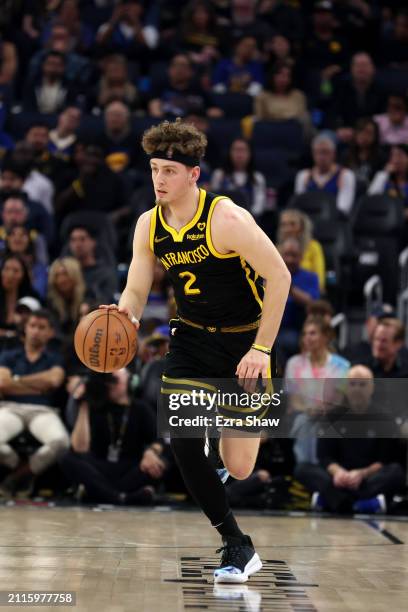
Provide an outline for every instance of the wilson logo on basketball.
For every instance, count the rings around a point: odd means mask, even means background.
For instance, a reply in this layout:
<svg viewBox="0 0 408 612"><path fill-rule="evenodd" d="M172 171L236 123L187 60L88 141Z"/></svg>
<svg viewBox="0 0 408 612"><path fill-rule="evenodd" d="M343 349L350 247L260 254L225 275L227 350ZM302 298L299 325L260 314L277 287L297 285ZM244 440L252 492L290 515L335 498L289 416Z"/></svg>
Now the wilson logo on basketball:
<svg viewBox="0 0 408 612"><path fill-rule="evenodd" d="M103 329L98 328L95 333L93 345L89 348L90 358L90 364L99 368L100 364L99 358L100 346L103 335Z"/></svg>

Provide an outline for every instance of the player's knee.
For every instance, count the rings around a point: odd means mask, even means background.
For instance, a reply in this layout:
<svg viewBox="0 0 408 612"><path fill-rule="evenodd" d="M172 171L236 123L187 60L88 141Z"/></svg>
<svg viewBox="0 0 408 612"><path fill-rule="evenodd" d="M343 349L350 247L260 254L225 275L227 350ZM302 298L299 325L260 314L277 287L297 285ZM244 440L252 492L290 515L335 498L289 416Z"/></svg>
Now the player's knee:
<svg viewBox="0 0 408 612"><path fill-rule="evenodd" d="M226 466L231 476L237 480L244 480L252 474L253 470L253 462L238 461L236 460L227 463Z"/></svg>

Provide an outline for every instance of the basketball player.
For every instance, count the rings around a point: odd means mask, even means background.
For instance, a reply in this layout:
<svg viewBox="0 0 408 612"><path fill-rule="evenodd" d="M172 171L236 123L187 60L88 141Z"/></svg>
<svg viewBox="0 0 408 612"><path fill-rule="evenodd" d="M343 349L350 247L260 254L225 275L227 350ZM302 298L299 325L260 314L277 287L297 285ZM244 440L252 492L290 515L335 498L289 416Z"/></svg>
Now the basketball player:
<svg viewBox="0 0 408 612"><path fill-rule="evenodd" d="M206 137L193 126L178 121L165 122L146 130L141 144L149 157L157 205L139 217L135 230L132 259L127 280L119 305L104 306L126 313L137 327L151 287L156 257L160 259L167 271L174 288L179 318L171 322L172 334L163 377L163 393L169 393L203 377L234 378L248 391L253 391L259 377L267 380L270 370L271 350L279 328L290 285L290 275L276 248L247 211L234 204L230 199L209 193L197 187L200 171L200 161L205 153ZM249 536L242 533L229 507L224 487L213 465L204 452L203 439L172 437L171 445L188 490L222 537L223 543L221 564L214 574L215 582L244 582L263 566ZM225 466L233 478L246 479L253 470L259 447L260 436L236 434L233 429L223 428L218 450Z"/></svg>

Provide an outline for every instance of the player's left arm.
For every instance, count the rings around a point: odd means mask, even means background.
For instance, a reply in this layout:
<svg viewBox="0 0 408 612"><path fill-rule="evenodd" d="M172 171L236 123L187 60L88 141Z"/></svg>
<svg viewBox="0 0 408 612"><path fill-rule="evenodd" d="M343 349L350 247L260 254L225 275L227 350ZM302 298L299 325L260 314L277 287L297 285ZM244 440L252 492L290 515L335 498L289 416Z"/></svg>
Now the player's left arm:
<svg viewBox="0 0 408 612"><path fill-rule="evenodd" d="M222 253L235 252L239 253L261 277L265 279L265 288L261 320L255 343L264 347L271 348L275 342L285 307L291 282L291 276L280 254L269 238L256 223L250 213L227 200L222 200L216 207L213 215L211 228L213 241L218 251ZM255 382L260 374L266 380L269 361L269 356L256 349L250 349L238 364L237 373L240 379L251 380Z"/></svg>

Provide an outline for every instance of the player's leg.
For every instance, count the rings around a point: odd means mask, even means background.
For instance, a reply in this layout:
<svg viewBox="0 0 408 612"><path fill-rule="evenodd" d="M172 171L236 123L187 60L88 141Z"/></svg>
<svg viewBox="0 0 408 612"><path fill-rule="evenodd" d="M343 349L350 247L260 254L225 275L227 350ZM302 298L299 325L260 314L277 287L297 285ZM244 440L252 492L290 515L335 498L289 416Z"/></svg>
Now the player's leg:
<svg viewBox="0 0 408 612"><path fill-rule="evenodd" d="M241 431L237 434L236 430L224 427L221 434L220 447L220 454L224 464L229 473L237 480L243 480L250 476L253 471L258 453L261 439L260 433Z"/></svg>

